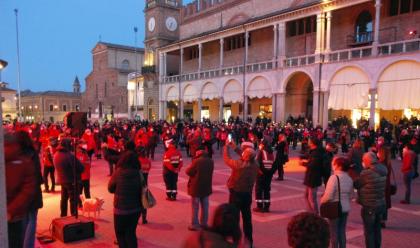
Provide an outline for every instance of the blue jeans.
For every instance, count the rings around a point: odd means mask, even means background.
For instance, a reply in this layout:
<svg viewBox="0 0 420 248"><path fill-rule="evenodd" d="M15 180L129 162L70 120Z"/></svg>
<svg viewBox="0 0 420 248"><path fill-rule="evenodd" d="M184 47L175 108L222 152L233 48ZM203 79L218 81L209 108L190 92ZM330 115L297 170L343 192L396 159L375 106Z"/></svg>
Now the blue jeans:
<svg viewBox="0 0 420 248"><path fill-rule="evenodd" d="M345 248L346 246L346 225L347 221L348 213L343 213L339 218L335 219L330 219L329 222L330 226L331 242L331 247L334 248Z"/></svg>
<svg viewBox="0 0 420 248"><path fill-rule="evenodd" d="M414 174L414 172L403 173L403 178L404 184L406 188L405 197L405 201L410 202L411 194L411 184Z"/></svg>
<svg viewBox="0 0 420 248"><path fill-rule="evenodd" d="M205 197L193 197L192 200L192 226L197 227L201 226L206 227L207 227L208 223L209 203L209 196ZM201 206L201 210L200 223L198 219L199 206Z"/></svg>
<svg viewBox="0 0 420 248"><path fill-rule="evenodd" d="M365 240L365 244L366 248L380 248L381 246L381 222L385 207L386 206L382 206L377 208L372 208L362 207L361 211L361 215L363 220Z"/></svg>
<svg viewBox="0 0 420 248"><path fill-rule="evenodd" d="M24 243L24 247L34 247L35 240L35 236L37 223L37 219L38 209L34 210L30 210L23 221L23 227Z"/></svg>
<svg viewBox="0 0 420 248"><path fill-rule="evenodd" d="M309 187L306 187L305 196L306 201L307 203L308 211L318 214L319 212L318 208L317 195L318 187L313 188Z"/></svg>

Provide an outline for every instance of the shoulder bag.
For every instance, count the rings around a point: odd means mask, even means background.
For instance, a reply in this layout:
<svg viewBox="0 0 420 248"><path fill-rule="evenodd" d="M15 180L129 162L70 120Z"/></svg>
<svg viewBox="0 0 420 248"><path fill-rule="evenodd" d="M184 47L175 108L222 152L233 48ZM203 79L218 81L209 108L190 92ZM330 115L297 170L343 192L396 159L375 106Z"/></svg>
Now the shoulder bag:
<svg viewBox="0 0 420 248"><path fill-rule="evenodd" d="M325 218L332 219L336 219L340 217L342 213L341 196L341 190L339 177L336 174L336 176L338 183L338 190L339 200L337 201L322 203L320 207L320 215Z"/></svg>

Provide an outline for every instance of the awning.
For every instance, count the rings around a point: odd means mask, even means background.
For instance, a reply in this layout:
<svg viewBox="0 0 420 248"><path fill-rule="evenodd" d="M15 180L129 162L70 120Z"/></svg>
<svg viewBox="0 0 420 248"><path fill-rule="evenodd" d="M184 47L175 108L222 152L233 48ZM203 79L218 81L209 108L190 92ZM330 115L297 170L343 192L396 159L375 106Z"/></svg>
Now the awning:
<svg viewBox="0 0 420 248"><path fill-rule="evenodd" d="M272 92L270 84L266 78L262 77L256 77L255 79L251 81L249 86L248 89L247 96L249 96L251 98L259 98L270 97L272 96Z"/></svg>
<svg viewBox="0 0 420 248"><path fill-rule="evenodd" d="M336 110L348 110L366 108L368 107L369 93L370 84L367 76L361 69L354 67L348 67L339 71L334 77L331 82L329 95L328 102L328 108Z"/></svg>
<svg viewBox="0 0 420 248"><path fill-rule="evenodd" d="M216 84L210 83L206 83L203 88L202 93L202 98L203 100L207 99L210 100L214 99L219 98L219 91L215 85Z"/></svg>
<svg viewBox="0 0 420 248"><path fill-rule="evenodd" d="M385 110L420 109L420 99L419 95L420 89L420 63L412 61L401 61L392 65L385 70L378 81L378 108Z"/></svg>
<svg viewBox="0 0 420 248"><path fill-rule="evenodd" d="M192 85L188 85L184 90L183 99L184 102L192 102L198 99L199 97L199 96L196 90Z"/></svg>
<svg viewBox="0 0 420 248"><path fill-rule="evenodd" d="M223 98L225 103L243 102L243 93L241 85L235 80L230 80L226 85L223 92Z"/></svg>
<svg viewBox="0 0 420 248"><path fill-rule="evenodd" d="M171 87L168 91L166 99L168 101L178 101L179 99L179 94L178 89L174 88L176 87Z"/></svg>

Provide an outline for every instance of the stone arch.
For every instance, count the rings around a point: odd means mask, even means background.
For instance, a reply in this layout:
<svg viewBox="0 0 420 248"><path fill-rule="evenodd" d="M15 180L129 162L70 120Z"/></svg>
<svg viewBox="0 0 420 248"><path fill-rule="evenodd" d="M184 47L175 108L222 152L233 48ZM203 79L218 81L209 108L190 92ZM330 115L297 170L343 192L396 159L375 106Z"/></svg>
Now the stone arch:
<svg viewBox="0 0 420 248"><path fill-rule="evenodd" d="M179 100L179 92L175 86L172 86L168 88L166 92L166 101L175 101Z"/></svg>
<svg viewBox="0 0 420 248"><path fill-rule="evenodd" d="M378 107L384 110L401 110L407 108L411 108L420 109L420 100L417 93L420 92L420 62L413 60L399 60L387 65L380 73L377 81L378 99Z"/></svg>
<svg viewBox="0 0 420 248"><path fill-rule="evenodd" d="M246 94L251 98L256 98L271 97L273 92L271 83L270 82L266 77L259 75L255 77L248 83Z"/></svg>
<svg viewBox="0 0 420 248"><path fill-rule="evenodd" d="M224 86L223 89L222 97L223 97L225 103L232 102L242 102L243 100L243 89L241 85L238 81L234 79L231 79L227 81Z"/></svg>
<svg viewBox="0 0 420 248"><path fill-rule="evenodd" d="M283 80L282 87L282 91L285 92L288 84L289 83L291 78L298 74L304 74L309 78L310 78L315 87L316 86L318 85L315 85L315 81L314 78L310 72L302 68L300 70L296 71L292 71L287 74L286 75Z"/></svg>
<svg viewBox="0 0 420 248"><path fill-rule="evenodd" d="M199 97L199 95L195 87L191 84L187 84L184 88L182 94L182 100L185 102L192 102L198 99Z"/></svg>
<svg viewBox="0 0 420 248"><path fill-rule="evenodd" d="M210 100L221 97L220 96L220 91L216 85L212 82L206 82L201 89L200 94L201 99L206 99Z"/></svg>
<svg viewBox="0 0 420 248"><path fill-rule="evenodd" d="M292 116L294 117L301 116L309 118L312 118L313 114L313 96L314 86L313 81L309 74L300 71L289 74L290 75L285 82L284 88L285 96L285 110L286 116Z"/></svg>
<svg viewBox="0 0 420 248"><path fill-rule="evenodd" d="M368 107L369 91L371 85L369 75L360 67L351 65L347 65L340 68L335 72L331 78L328 83L329 94L328 103L328 108L338 110L348 110L355 109L364 108Z"/></svg>

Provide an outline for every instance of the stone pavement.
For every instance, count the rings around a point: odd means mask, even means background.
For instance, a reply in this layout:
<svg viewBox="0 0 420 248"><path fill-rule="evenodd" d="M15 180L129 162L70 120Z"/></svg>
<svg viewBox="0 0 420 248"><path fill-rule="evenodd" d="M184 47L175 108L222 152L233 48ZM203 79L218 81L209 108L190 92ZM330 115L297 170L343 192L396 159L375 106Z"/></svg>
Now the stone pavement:
<svg viewBox="0 0 420 248"><path fill-rule="evenodd" d="M185 239L191 232L187 230L190 220L190 198L187 194L187 177L183 169L180 174L178 185L179 189L178 200L174 202L165 201L165 189L162 177L162 149L159 148L149 176L150 188L157 200L157 206L149 210L148 217L149 223L145 225L139 224L137 231L139 247L157 248L170 247L180 247ZM281 182L272 180L272 204L270 213L253 213L254 237L256 248L283 247L288 247L286 229L290 217L305 210L303 179L304 169L298 165L297 153L286 166L286 180ZM413 205L404 205L398 204L404 193L399 161L393 161L398 183L398 193L393 198L393 207L389 214L388 226L383 232L383 247L418 247L420 239L420 180L415 180L413 184L412 197ZM115 239L113 224L112 205L113 195L107 192L107 184L109 179L107 163L103 160L94 160L92 166L91 191L92 197L97 197L105 199L104 209L95 221L95 238L87 240L64 244L58 241L45 245L37 245L37 247L53 248L58 247L89 247L96 248L117 247L113 244ZM210 221L215 206L228 201L228 192L225 185L230 172L221 159L220 152L215 149L215 169L213 183L214 192L211 196ZM60 193L44 194L44 208L39 211L38 220L38 234L49 235L51 219L59 217L59 205ZM364 247L363 227L360 215L360 207L353 202L347 226L347 241L350 248ZM184 157L184 166L191 162L190 158Z"/></svg>

